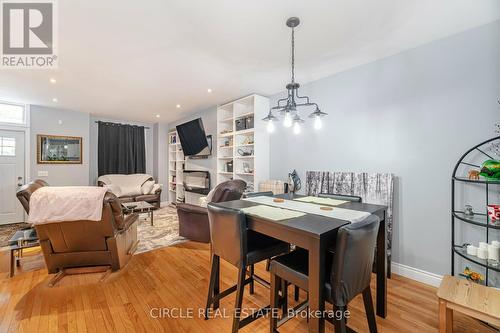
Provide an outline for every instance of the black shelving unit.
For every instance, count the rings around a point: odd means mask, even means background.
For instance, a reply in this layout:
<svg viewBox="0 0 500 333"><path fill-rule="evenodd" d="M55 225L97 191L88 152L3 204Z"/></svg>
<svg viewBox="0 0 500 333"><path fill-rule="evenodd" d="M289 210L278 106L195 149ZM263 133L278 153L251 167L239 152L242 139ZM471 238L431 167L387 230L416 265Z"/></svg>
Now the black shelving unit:
<svg viewBox="0 0 500 333"><path fill-rule="evenodd" d="M475 256L468 255L465 248L460 244L456 244L455 239L455 223L465 223L485 229L485 238L486 242L490 242L490 229L500 229L500 225L491 225L487 213L487 205L491 204L489 196L490 189L495 185L498 191L500 180L488 180L482 179L476 180L470 179L465 175L456 175L460 166L466 166L471 168L468 170L481 170L481 164L472 163L468 161L469 155L474 152L484 156L484 160L490 159L494 160L500 158L484 148L488 146L500 142L500 136L497 136L481 143L471 148L463 154L455 166L452 175L452 181L451 224L452 228L451 265L451 273L455 276L455 254L466 260L481 266L485 269L485 284L489 285L489 272L492 271L500 272L500 265L494 266L489 263L488 260L480 259ZM463 183L464 185L477 184L484 186L485 192L485 213L475 212L473 216L465 215L463 211L457 209L455 199L455 192L457 183Z"/></svg>

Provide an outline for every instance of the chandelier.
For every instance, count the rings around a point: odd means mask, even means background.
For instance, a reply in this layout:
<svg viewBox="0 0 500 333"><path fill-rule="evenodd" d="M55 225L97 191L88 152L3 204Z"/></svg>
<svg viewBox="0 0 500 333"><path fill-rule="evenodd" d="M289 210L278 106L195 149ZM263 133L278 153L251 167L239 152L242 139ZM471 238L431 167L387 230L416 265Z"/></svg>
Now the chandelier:
<svg viewBox="0 0 500 333"><path fill-rule="evenodd" d="M300 96L298 91L300 84L295 82L295 52L294 29L296 27L301 23L298 17L291 17L286 21L286 25L292 29L291 38L291 82L286 85L287 93L287 97L285 98L279 99L276 106L270 108L268 115L261 120L268 122L267 127L268 132L274 132L275 128L274 122L280 120L273 114L273 110L279 113L283 118L283 125L285 128L289 128L293 126L293 132L298 135L301 131L301 125L304 121L300 116L297 107L314 107L314 111L308 117L314 119L314 128L318 130L322 127L322 123L321 118L328 114L321 111L316 103L311 103L308 96Z"/></svg>

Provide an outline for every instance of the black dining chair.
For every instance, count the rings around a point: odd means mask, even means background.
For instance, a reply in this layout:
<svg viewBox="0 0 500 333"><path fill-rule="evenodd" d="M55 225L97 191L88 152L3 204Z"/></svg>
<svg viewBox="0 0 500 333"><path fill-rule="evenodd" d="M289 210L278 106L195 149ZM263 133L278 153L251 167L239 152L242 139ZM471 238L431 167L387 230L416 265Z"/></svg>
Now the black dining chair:
<svg viewBox="0 0 500 333"><path fill-rule="evenodd" d="M333 304L334 311L346 311L348 303L358 294L362 293L370 333L376 333L377 329L370 286L374 250L379 226L379 217L371 215L364 220L341 227L338 232L335 253L332 259L326 262L325 276L325 300ZM271 313L275 313L280 303L279 292L281 288L283 279L298 286L308 292L308 257L307 252L300 250L274 258L271 262L270 270L271 274ZM333 321L336 333L343 333L347 332L346 316L342 316ZM278 325L278 318L270 315L271 332L276 332ZM287 310L283 315L282 323L286 322Z"/></svg>
<svg viewBox="0 0 500 333"><path fill-rule="evenodd" d="M274 195L272 191L265 191L261 192L252 192L246 193L244 194L244 198L248 198L262 196L272 196Z"/></svg>
<svg viewBox="0 0 500 333"><path fill-rule="evenodd" d="M342 200L356 202L362 203L362 198L359 196L350 195L340 194L334 194L320 193L319 192L318 197L334 199L338 200Z"/></svg>
<svg viewBox="0 0 500 333"><path fill-rule="evenodd" d="M241 328L265 314L265 311L256 311L254 315L250 315L240 321L241 308L245 284L250 284L250 293L253 293L253 286L254 281L261 283L266 286L265 281L255 275L253 268L254 264L267 259L289 252L289 244L259 233L247 229L247 221L244 212L222 207L210 202L207 207L208 211L210 230L212 260L210 279L205 316L207 320L209 310L212 305L214 310L218 308L220 299L236 291L236 301L232 329L233 333L237 332ZM238 268L238 277L237 284L221 292L219 291L220 257ZM246 268L251 268L248 274Z"/></svg>

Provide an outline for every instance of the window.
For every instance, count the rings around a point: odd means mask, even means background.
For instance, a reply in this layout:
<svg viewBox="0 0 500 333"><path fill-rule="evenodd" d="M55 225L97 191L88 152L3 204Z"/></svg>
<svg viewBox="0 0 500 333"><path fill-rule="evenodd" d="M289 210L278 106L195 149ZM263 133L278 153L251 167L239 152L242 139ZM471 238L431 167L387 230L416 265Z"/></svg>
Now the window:
<svg viewBox="0 0 500 333"><path fill-rule="evenodd" d="M25 109L24 105L5 103L0 102L0 123L21 124L26 124Z"/></svg>
<svg viewBox="0 0 500 333"><path fill-rule="evenodd" d="M15 156L15 147L16 141L15 143L15 138L4 137L0 137L0 156Z"/></svg>

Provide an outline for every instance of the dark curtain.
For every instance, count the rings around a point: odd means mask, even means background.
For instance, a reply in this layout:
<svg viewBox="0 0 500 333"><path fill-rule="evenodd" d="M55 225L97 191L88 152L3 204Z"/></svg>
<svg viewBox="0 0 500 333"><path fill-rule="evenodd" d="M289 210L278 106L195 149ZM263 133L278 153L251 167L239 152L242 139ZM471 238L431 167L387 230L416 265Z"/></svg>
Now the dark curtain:
<svg viewBox="0 0 500 333"><path fill-rule="evenodd" d="M98 121L98 175L113 174L123 174L146 173L145 160L145 139L144 132L145 128L142 126L129 125Z"/></svg>

